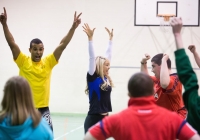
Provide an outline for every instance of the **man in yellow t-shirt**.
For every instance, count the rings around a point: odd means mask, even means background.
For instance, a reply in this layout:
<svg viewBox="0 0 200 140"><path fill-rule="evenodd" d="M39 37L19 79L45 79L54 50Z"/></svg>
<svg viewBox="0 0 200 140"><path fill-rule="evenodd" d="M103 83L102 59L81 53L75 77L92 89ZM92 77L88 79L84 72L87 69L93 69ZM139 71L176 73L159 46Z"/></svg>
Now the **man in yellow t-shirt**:
<svg viewBox="0 0 200 140"><path fill-rule="evenodd" d="M4 32L8 45L9 45L13 55L13 58L15 62L19 68L19 75L27 79L30 85L32 90L35 107L41 112L42 116L46 119L52 130L53 130L50 114L49 107L50 86L51 72L54 66L57 64L60 57L63 51L66 47L72 38L76 28L78 27L81 22L81 19L79 18L82 13L80 13L77 17L76 15L76 11L74 15L74 20L72 26L66 36L62 39L60 43L56 48L53 53L43 58L42 57L44 49L43 42L39 39L34 39L30 42L30 46L29 51L31 53L31 57L27 56L21 52L20 48L19 47L15 42L14 38L9 30L7 23L7 15L6 10L4 7L4 11L5 12L0 15L0 21L3 27Z"/></svg>

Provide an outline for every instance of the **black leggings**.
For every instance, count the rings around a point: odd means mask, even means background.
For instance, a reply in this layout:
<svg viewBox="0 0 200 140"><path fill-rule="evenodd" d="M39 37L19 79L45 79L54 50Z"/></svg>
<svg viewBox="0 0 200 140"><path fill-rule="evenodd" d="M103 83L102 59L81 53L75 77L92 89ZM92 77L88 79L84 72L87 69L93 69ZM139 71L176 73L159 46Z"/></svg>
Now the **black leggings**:
<svg viewBox="0 0 200 140"><path fill-rule="evenodd" d="M52 119L51 119L49 107L44 107L42 108L38 108L38 110L42 115L42 117L46 120L52 131L53 131Z"/></svg>
<svg viewBox="0 0 200 140"><path fill-rule="evenodd" d="M94 125L105 117L109 115L94 114L88 114L86 118L84 123L84 127L85 133L87 132L90 127Z"/></svg>

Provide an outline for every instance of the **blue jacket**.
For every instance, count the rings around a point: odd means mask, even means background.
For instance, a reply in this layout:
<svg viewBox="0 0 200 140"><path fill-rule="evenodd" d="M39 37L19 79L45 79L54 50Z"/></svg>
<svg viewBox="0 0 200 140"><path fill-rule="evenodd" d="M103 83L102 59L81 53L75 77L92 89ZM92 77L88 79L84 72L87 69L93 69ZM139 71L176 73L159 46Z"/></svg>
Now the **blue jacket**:
<svg viewBox="0 0 200 140"><path fill-rule="evenodd" d="M29 118L21 125L15 126L11 126L8 118L6 118L1 122L0 123L0 140L53 140L53 135L52 131L45 120L42 117L40 122L36 128L33 128L33 123L31 118Z"/></svg>

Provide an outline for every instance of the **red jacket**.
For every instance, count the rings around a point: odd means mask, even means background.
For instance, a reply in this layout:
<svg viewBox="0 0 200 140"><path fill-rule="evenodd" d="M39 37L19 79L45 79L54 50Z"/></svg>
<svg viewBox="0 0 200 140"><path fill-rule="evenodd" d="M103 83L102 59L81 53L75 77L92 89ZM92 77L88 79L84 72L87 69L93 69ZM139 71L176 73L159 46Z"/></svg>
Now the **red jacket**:
<svg viewBox="0 0 200 140"><path fill-rule="evenodd" d="M151 77L154 82L154 88L155 92L154 96L156 100L156 104L169 110L173 111L177 113L184 119L186 118L187 112L186 108L184 106L182 95L182 85L179 79L177 74L171 74L170 77L170 82L167 88L165 89L162 88L160 84L160 80L159 80L155 77L151 76Z"/></svg>
<svg viewBox="0 0 200 140"><path fill-rule="evenodd" d="M121 112L104 118L104 119L88 130L95 138L99 140L103 140L107 138L112 137L116 140L171 140L176 139L183 140L191 138L196 132L190 127L188 123L175 113L163 108L156 105L154 97L150 97L134 98L130 98L128 105L129 107Z"/></svg>

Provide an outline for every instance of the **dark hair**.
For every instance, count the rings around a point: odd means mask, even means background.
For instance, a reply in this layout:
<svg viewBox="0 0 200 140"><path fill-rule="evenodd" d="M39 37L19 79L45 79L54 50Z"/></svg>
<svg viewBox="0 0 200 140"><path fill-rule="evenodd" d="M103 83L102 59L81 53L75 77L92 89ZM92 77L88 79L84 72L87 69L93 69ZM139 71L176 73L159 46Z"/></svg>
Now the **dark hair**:
<svg viewBox="0 0 200 140"><path fill-rule="evenodd" d="M37 38L33 39L30 43L30 48L32 48L32 43L38 44L42 43L43 44L41 40Z"/></svg>
<svg viewBox="0 0 200 140"><path fill-rule="evenodd" d="M138 97L149 96L153 95L154 91L154 85L153 81L150 77L150 76L144 73L140 72L141 73L137 73L132 76L131 77L129 80L128 84L128 88L129 94L131 97Z"/></svg>
<svg viewBox="0 0 200 140"><path fill-rule="evenodd" d="M163 56L163 53L160 53L156 55L151 59L151 62L153 62L159 65L160 67ZM168 58L167 63L168 69L171 69L171 62L170 58Z"/></svg>

